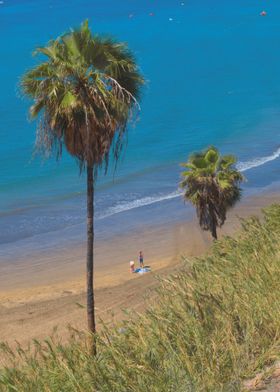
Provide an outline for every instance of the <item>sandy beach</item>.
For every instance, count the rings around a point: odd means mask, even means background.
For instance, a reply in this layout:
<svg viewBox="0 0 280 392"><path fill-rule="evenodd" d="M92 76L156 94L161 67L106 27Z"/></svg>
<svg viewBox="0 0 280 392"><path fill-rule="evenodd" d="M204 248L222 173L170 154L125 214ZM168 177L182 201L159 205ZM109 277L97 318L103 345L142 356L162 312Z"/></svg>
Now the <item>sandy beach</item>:
<svg viewBox="0 0 280 392"><path fill-rule="evenodd" d="M84 293L85 283L85 250L83 246L46 254L42 254L31 260L24 260L20 262L0 264L0 341L6 341L12 344L16 340L24 344L28 343L32 338L42 339L51 334L54 327L58 325L61 336L66 336L68 324L80 329L86 328L85 297ZM96 267L95 271L96 303L97 317L107 321L119 320L123 318L123 309L133 309L141 312L145 306L144 297L153 297L153 290L157 285L156 275L165 275L173 271L180 263L183 256L189 257L198 256L207 251L211 245L211 239L209 234L201 231L196 220L176 223L167 227L154 227L141 232L137 232L124 236L119 236L110 241L97 243L95 257ZM239 228L239 217L243 218L252 215L260 215L262 208L274 202L279 202L279 193L269 193L247 198L229 213L227 221L219 235L232 234ZM152 267L153 272L142 276L132 275L129 270L129 262L132 258L137 259L137 252L141 248L144 252L146 263Z"/></svg>

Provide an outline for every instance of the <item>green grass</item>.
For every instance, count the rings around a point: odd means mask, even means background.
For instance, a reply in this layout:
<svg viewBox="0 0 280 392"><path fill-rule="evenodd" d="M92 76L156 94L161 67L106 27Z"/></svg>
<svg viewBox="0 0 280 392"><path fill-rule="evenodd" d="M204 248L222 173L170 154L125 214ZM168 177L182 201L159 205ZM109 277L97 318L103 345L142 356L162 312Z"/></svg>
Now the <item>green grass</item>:
<svg viewBox="0 0 280 392"><path fill-rule="evenodd" d="M55 337L43 343L35 342L35 350L24 351L19 347L16 353L3 344L0 355L9 365L0 371L0 391L41 392L85 392L89 391L108 392L199 392L240 391L243 379L280 358L280 205L274 205L265 210L265 220L261 223L256 217L243 222L242 229L236 239L227 237L216 243L209 255L195 260L192 266L186 261L181 270L169 278L161 281L157 300L144 314L125 322L121 331L105 325L98 337L98 356L94 359L87 350L85 337L74 330L68 345L62 345Z"/></svg>

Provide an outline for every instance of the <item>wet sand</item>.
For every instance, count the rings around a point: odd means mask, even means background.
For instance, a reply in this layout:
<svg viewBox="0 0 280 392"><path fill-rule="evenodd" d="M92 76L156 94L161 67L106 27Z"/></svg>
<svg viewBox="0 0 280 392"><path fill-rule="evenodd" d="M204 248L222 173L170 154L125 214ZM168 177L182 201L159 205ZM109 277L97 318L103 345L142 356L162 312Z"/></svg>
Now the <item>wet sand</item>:
<svg viewBox="0 0 280 392"><path fill-rule="evenodd" d="M85 247L76 247L54 252L43 253L31 260L23 260L19 263L0 263L0 341L6 341L12 343L16 340L24 344L28 343L32 338L42 339L51 334L53 328L58 325L60 336L66 336L68 324L80 329L86 328L85 295ZM195 220L175 224L168 227L158 227L150 228L143 232L137 232L124 236L119 236L110 241L97 243L95 257L96 262L95 277L97 317L107 321L119 320L124 317L122 310L127 308L142 311L145 307L144 296L154 297L153 291L158 283L154 275L166 275L173 271L180 263L183 255L187 257L199 256L207 251L211 245L210 233L202 232ZM264 206L280 201L279 193L269 193L246 199L231 211L222 231L218 235L233 234L240 225L238 217L244 217L261 214L261 210ZM131 274L129 270L129 261L139 249L143 249L147 264L152 266L153 272L142 276Z"/></svg>

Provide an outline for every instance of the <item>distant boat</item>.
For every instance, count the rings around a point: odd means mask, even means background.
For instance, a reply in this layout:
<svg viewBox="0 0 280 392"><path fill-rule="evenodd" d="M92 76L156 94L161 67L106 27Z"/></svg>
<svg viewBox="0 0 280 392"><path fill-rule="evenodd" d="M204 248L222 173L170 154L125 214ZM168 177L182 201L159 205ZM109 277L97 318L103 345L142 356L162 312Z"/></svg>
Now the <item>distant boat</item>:
<svg viewBox="0 0 280 392"><path fill-rule="evenodd" d="M262 11L260 14L260 16L267 16L267 12L266 11Z"/></svg>

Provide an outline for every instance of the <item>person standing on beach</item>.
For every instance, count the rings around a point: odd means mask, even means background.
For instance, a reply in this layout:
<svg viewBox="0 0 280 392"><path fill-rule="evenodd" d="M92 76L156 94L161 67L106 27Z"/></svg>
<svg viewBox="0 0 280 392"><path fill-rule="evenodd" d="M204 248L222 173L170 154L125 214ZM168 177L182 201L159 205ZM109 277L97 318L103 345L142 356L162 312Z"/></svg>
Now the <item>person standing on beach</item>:
<svg viewBox="0 0 280 392"><path fill-rule="evenodd" d="M143 253L141 250L139 253L139 260L140 268L144 268L144 260Z"/></svg>

